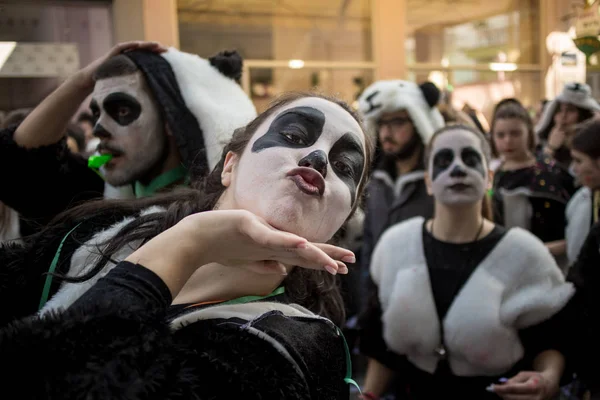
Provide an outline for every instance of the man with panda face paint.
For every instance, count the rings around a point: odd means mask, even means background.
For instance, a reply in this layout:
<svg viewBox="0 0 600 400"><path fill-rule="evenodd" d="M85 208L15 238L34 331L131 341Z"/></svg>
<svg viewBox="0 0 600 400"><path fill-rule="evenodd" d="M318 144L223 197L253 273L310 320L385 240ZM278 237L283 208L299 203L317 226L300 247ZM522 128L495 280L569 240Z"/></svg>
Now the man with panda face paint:
<svg viewBox="0 0 600 400"><path fill-rule="evenodd" d="M102 197L106 187L134 188L135 197L145 197L188 183L190 174L203 176L213 169L220 157L223 147L237 128L246 124L257 115L253 104L239 85L243 61L237 52L223 52L206 59L171 48L167 49L154 42L128 42L116 46L108 53L68 79L36 108L21 125L0 131L1 151L0 158L5 174L0 199L28 219L44 224L73 204ZM67 150L64 141L65 128L82 103L91 95L90 107L96 120L93 134L101 140L98 149L101 162L95 165L99 172L88 168L88 160Z"/></svg>
<svg viewBox="0 0 600 400"><path fill-rule="evenodd" d="M96 122L92 133L101 140L97 150L102 154L110 154L113 158L104 166L106 182L114 186L121 186L137 181L149 183L157 172L163 173L176 168L181 159L171 150L177 147L173 137L168 135L161 113L141 72L137 71L129 75L97 80L90 107ZM159 171L151 171L160 164L163 166Z"/></svg>
<svg viewBox="0 0 600 400"><path fill-rule="evenodd" d="M486 158L477 137L470 133L457 129L440 136L433 144L428 169L428 174L431 181L431 188L433 195L441 204L456 205L467 205L474 204L482 198L489 186L490 181L485 163Z"/></svg>

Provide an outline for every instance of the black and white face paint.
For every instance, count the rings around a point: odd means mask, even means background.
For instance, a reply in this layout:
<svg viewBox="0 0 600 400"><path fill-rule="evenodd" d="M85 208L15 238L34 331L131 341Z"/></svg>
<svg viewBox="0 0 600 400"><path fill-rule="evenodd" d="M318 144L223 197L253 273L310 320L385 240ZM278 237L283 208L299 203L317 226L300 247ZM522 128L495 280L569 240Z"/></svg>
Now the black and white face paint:
<svg viewBox="0 0 600 400"><path fill-rule="evenodd" d="M471 132L457 128L443 133L435 139L431 151L428 169L431 181L433 195L437 201L450 205L458 205L471 204L481 200L485 194L489 183L488 178L488 168L479 138Z"/></svg>
<svg viewBox="0 0 600 400"><path fill-rule="evenodd" d="M239 162L233 185L235 200L239 207L252 211L280 229L300 234L310 240L323 242L329 240L345 221L357 199L357 192L365 167L365 140L361 128L354 118L339 106L326 100L318 98L302 98L279 110L259 127Z"/></svg>
<svg viewBox="0 0 600 400"><path fill-rule="evenodd" d="M165 156L167 138L165 133L160 111L141 73L141 72L129 75L103 79L96 82L90 108L97 121L93 131L94 135L101 139L98 149L101 153L113 154L113 158L104 168L107 182L115 186L121 186L142 178Z"/></svg>

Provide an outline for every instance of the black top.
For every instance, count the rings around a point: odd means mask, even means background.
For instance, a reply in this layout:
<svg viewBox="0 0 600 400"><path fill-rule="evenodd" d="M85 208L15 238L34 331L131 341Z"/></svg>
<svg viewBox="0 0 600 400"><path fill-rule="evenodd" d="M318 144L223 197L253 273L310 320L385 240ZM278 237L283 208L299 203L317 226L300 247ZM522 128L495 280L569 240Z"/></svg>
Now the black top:
<svg viewBox="0 0 600 400"><path fill-rule="evenodd" d="M515 170L505 170L499 169L494 175L494 190L492 199L494 215L494 220L497 224L504 225L504 209L502 189L509 190L524 188L530 191L529 201L532 209L532 217L530 223L530 231L542 241L547 242L564 239L566 221L565 216L566 205L575 191L574 178L567 170L550 158L546 157L536 161L535 165Z"/></svg>
<svg viewBox="0 0 600 400"><path fill-rule="evenodd" d="M424 253L429 271L431 287L439 318L443 320L455 297L477 267L505 235L506 229L496 225L490 233L476 242L458 244L440 241L433 236L423 224L423 237Z"/></svg>
<svg viewBox="0 0 600 400"><path fill-rule="evenodd" d="M368 307L363 312L359 321L360 329L360 349L363 354L378 361L397 372L394 390L399 398L414 400L425 400L443 398L457 398L469 400L498 399L498 396L485 390L491 383L498 383L500 378L509 378L524 370L532 370L532 359L544 350L558 348L558 344L562 339L559 320L553 318L540 324L520 331L519 336L525 350L525 357L511 369L500 376L492 377L460 377L453 375L446 362L441 361L435 373L431 374L417 368L403 355L399 355L388 349L383 337L382 312L377 292L377 286L371 281ZM487 236L475 242L463 244L453 244L437 240L423 227L423 249L428 267L433 296L439 316L445 316L455 297L477 267L495 247L508 231L497 225Z"/></svg>
<svg viewBox="0 0 600 400"><path fill-rule="evenodd" d="M33 234L58 214L72 206L85 201L102 198L104 190L104 181L93 171L87 167L87 160L81 156L70 152L64 138L55 144L32 149L27 149L20 146L14 141L13 137L16 127L0 130L0 168L1 174L0 201L17 211L21 218L21 232L22 236Z"/></svg>
<svg viewBox="0 0 600 400"><path fill-rule="evenodd" d="M251 321L235 318L215 318L193 322L173 331L169 323L171 318L181 314L181 307L170 308L171 294L162 280L153 272L139 265L121 262L68 309L42 318L26 318L0 330L0 367L3 371L3 391L19 393L22 398L73 399L153 399L280 399L347 399L349 395L348 385L344 382L346 363L343 340L331 324L322 320L288 317L273 310Z"/></svg>

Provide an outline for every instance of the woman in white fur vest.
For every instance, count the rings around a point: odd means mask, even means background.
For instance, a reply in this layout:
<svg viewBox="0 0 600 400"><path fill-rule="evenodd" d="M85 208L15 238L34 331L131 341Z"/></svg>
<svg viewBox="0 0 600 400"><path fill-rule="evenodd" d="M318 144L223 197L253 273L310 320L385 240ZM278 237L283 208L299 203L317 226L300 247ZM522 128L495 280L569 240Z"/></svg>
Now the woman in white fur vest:
<svg viewBox="0 0 600 400"><path fill-rule="evenodd" d="M571 284L567 283L549 251L537 237L520 228L506 230L487 219L484 199L491 183L489 167L490 153L489 144L479 131L464 125L450 125L435 133L426 152L426 186L435 199L435 213L432 219L415 218L394 226L384 233L374 252L370 270L375 292L365 316L361 341L361 351L370 358L363 398L375 399L384 394L396 376L394 389L399 398L418 399L548 399L557 392L564 369L564 357L557 349L559 328L556 315L572 297L574 290Z"/></svg>

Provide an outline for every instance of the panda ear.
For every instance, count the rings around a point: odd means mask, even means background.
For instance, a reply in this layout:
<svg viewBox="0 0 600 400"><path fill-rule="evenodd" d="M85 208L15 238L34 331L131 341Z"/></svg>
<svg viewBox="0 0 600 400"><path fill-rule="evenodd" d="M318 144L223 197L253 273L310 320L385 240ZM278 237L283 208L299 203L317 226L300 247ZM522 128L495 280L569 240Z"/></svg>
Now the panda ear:
<svg viewBox="0 0 600 400"><path fill-rule="evenodd" d="M241 55L235 50L233 51L224 51L217 54L209 58L210 64L216 68L224 75L234 80L239 83L241 78L243 62Z"/></svg>
<svg viewBox="0 0 600 400"><path fill-rule="evenodd" d="M419 86L422 92L425 99L431 108L437 105L440 99L441 93L437 86L431 82L425 82Z"/></svg>

